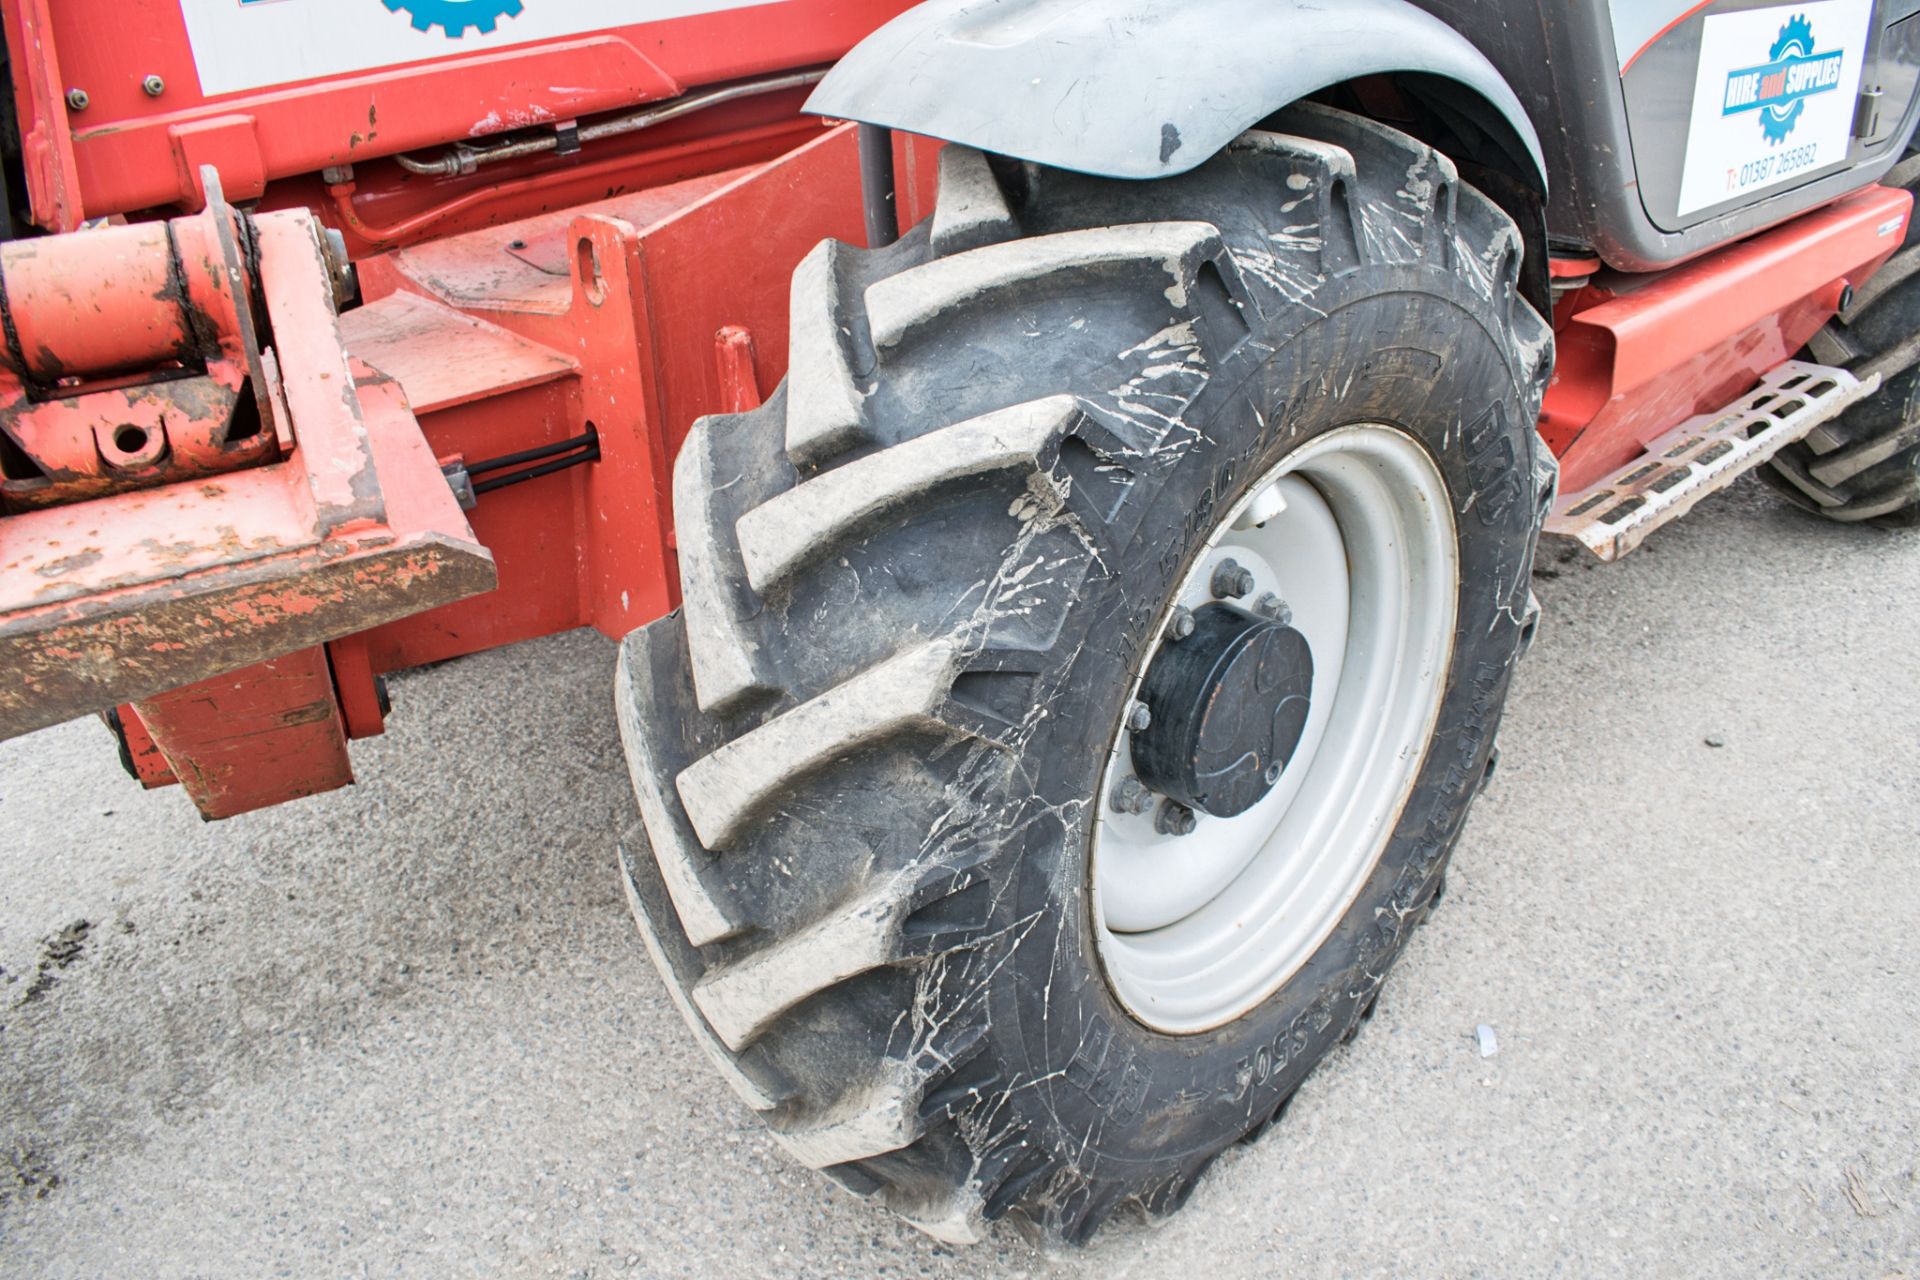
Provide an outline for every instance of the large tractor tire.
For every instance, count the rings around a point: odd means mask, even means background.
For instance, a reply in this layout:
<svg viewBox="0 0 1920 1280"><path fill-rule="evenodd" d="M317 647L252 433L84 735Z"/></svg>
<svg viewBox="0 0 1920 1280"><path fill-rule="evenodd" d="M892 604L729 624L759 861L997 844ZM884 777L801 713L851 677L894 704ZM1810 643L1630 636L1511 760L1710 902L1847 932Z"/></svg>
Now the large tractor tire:
<svg viewBox="0 0 1920 1280"><path fill-rule="evenodd" d="M656 963L711 1057L792 1155L943 1238L963 1241L1006 1214L1054 1237L1081 1242L1117 1210L1170 1212L1220 1151L1274 1118L1312 1068L1369 1013L1384 976L1431 904L1468 808L1487 774L1510 674L1530 626L1530 565L1555 472L1532 427L1551 357L1549 330L1514 290L1523 248L1512 223L1427 146L1358 117L1303 105L1186 176L1148 183L1096 179L945 150L936 214L897 244L875 252L823 243L794 276L789 380L763 408L699 422L677 460L674 495L685 608L629 639L617 699L645 830L622 850L633 907Z"/></svg>
<svg viewBox="0 0 1920 1280"><path fill-rule="evenodd" d="M1808 347L1813 359L1847 368L1862 378L1877 373L1884 379L1879 390L1776 454L1771 467L1776 485L1795 505L1837 521L1911 527L1920 523L1920 216L1909 223L1904 245ZM1884 180L1886 184L1920 191L1920 148L1914 148Z"/></svg>

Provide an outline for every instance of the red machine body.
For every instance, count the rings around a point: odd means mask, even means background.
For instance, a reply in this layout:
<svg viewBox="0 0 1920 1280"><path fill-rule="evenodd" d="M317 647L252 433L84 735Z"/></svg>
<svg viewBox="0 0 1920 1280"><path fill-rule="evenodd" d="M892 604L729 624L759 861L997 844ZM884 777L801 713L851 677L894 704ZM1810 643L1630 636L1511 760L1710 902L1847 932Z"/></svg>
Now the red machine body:
<svg viewBox="0 0 1920 1280"><path fill-rule="evenodd" d="M0 295L11 318L0 374L0 736L108 707L130 769L149 787L181 782L207 817L222 817L350 782L347 741L382 731L385 673L584 625L621 637L678 605L670 478L675 451L698 416L754 407L785 375L789 274L819 239L865 240L854 129L798 114L812 71L904 7L902 0L682 1L662 21L592 28L611 0L579 0L540 16L503 0L466 0L496 17L456 33L417 19L461 4L359 0L18 0L3 11L34 223L61 233L106 216L128 223L0 249ZM1561 360L1541 427L1575 486L1608 473L1687 416L1716 407L1793 354L1900 242L1910 198L1876 188L1658 277L1623 277L1574 260L1557 263ZM931 211L937 141L895 139L902 225ZM309 30L308 76L291 76L271 33L251 61L231 47L257 19L266 33ZM358 263L359 304L336 314L335 291L349 257Z"/></svg>
<svg viewBox="0 0 1920 1280"><path fill-rule="evenodd" d="M692 423L703 414L754 407L786 374L789 274L820 238L863 239L858 167L851 127L814 124L814 139L772 163L714 174L396 252L366 263L360 274L366 303L342 318L349 348L406 387L421 428L435 455L452 462L548 445L596 430L602 455L594 466L488 494L470 514L476 535L496 552L503 590L434 610L336 644L363 647L374 672L392 671L583 625L617 638L678 606L678 576L672 543L671 462ZM908 217L919 218L932 207L933 148L901 142L898 154Z"/></svg>
<svg viewBox="0 0 1920 1280"><path fill-rule="evenodd" d="M1913 199L1906 191L1872 188L1672 271L1639 276L1596 270L1556 306L1556 375L1543 407L1540 430L1561 461L1563 491L1576 492L1638 456L1644 447L1680 420L1723 407L1767 372L1794 356L1839 309L1845 291L1863 284L1899 247Z"/></svg>

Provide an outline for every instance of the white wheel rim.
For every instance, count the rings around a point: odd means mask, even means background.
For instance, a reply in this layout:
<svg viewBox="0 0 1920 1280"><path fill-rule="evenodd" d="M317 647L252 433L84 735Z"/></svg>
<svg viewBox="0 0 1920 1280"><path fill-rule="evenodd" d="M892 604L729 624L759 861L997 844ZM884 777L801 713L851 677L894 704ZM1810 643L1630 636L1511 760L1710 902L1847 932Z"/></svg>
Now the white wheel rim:
<svg viewBox="0 0 1920 1280"><path fill-rule="evenodd" d="M1427 452L1407 434L1382 424L1343 427L1309 441L1263 477L1215 528L1162 618L1157 642L1132 674L1128 705L1133 705L1175 608L1208 605L1215 568L1230 558L1253 572L1257 584L1247 601L1273 591L1287 602L1314 655L1311 708L1302 736L1277 784L1252 809L1228 819L1199 813L1197 829L1184 836L1160 834L1153 814L1120 813L1109 798L1134 773L1130 732L1123 724L1110 746L1094 827L1090 873L1099 953L1109 984L1134 1018L1161 1032L1190 1035L1229 1023L1269 998L1308 961L1347 911L1379 861L1425 759L1451 662L1459 582L1455 529L1444 480Z"/></svg>

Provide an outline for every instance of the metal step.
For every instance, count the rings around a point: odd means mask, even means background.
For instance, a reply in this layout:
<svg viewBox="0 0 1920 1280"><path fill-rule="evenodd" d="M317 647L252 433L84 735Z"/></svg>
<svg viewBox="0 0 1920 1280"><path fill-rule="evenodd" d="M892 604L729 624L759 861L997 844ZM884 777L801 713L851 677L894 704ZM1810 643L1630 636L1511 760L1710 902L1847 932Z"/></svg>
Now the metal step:
<svg viewBox="0 0 1920 1280"><path fill-rule="evenodd" d="M1642 455L1609 477L1585 489L1562 496L1544 526L1546 534L1578 540L1602 560L1611 561L1629 552L1658 527L1684 514L1699 502L1879 387L1878 374L1862 381L1843 369L1790 360L1771 371L1760 384L1718 413L1698 415L1651 442Z"/></svg>

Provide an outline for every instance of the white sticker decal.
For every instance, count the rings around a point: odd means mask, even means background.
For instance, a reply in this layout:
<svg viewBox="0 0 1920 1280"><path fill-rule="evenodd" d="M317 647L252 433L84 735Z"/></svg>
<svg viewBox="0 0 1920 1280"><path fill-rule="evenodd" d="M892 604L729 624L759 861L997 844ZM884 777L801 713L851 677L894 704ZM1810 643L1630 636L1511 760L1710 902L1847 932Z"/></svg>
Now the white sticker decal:
<svg viewBox="0 0 1920 1280"><path fill-rule="evenodd" d="M182 0L182 9L204 94L211 96L509 46L762 3L767 0Z"/></svg>
<svg viewBox="0 0 1920 1280"><path fill-rule="evenodd" d="M1873 0L1825 0L1815 3L1714 15L1705 19L1678 210L1681 215L1780 186L1847 158Z"/></svg>

